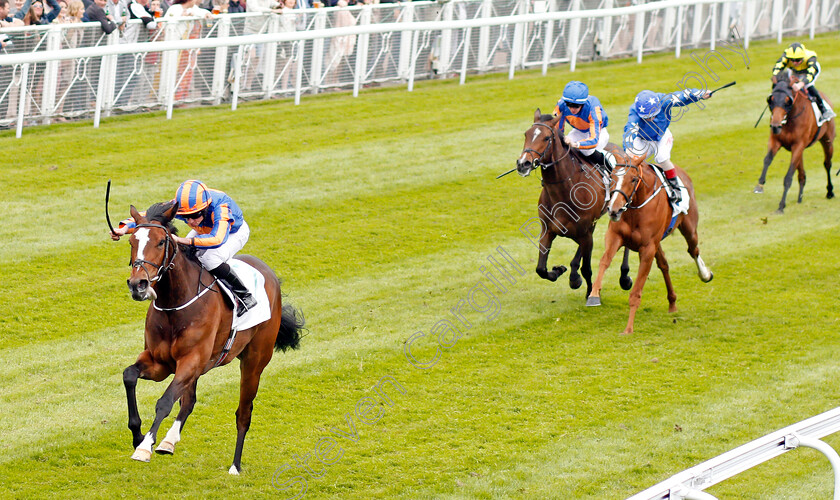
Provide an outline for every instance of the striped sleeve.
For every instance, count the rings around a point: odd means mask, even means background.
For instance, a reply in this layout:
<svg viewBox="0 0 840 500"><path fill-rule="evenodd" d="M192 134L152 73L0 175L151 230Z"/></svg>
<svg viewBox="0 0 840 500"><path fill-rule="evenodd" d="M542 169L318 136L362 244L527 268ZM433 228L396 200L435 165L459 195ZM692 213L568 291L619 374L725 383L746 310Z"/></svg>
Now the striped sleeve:
<svg viewBox="0 0 840 500"><path fill-rule="evenodd" d="M602 121L601 110L600 106L595 106L590 114L589 121L590 124L589 129L589 136L585 140L580 142L579 149L592 149L596 147L600 138L600 125Z"/></svg>
<svg viewBox="0 0 840 500"><path fill-rule="evenodd" d="M213 218L213 226L209 233L205 234L196 235L194 239L194 246L201 248L215 248L220 246L226 242L231 228L231 220L229 208L227 204L222 204L218 209L213 211L211 215Z"/></svg>
<svg viewBox="0 0 840 500"><path fill-rule="evenodd" d="M775 65L774 66L772 74L774 76L776 75L786 67L788 61L785 55L783 54L777 61Z"/></svg>

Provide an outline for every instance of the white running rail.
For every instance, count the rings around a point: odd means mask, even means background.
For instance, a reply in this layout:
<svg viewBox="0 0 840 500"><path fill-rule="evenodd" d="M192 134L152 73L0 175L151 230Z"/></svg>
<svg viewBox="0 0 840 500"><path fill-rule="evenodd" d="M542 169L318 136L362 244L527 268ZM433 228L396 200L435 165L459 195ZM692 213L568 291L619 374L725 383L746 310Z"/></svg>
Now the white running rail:
<svg viewBox="0 0 840 500"><path fill-rule="evenodd" d="M840 457L834 449L820 439L840 430L840 407L834 409L776 431L677 474L668 479L629 498L628 500L713 500L716 498L703 490L800 446L816 449L826 455L832 466L834 473L834 500L840 500Z"/></svg>

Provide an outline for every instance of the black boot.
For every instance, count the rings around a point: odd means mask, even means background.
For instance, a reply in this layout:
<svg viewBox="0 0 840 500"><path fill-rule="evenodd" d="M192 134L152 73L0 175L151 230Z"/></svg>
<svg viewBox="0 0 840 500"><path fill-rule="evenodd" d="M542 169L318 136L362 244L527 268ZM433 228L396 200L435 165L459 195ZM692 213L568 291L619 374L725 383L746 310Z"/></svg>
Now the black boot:
<svg viewBox="0 0 840 500"><path fill-rule="evenodd" d="M815 86L812 85L807 88L809 94L812 99L817 105L821 113L822 117L822 121L827 121L836 116L834 112L829 108L827 108L821 96Z"/></svg>
<svg viewBox="0 0 840 500"><path fill-rule="evenodd" d="M678 184L678 181L676 177L667 179L671 187L671 196L668 198L676 204L679 204L681 200L681 190Z"/></svg>
<svg viewBox="0 0 840 500"><path fill-rule="evenodd" d="M611 172L613 168L613 164L609 161L607 156L599 150L594 150L589 156L589 160L592 164L604 167L607 172Z"/></svg>
<svg viewBox="0 0 840 500"><path fill-rule="evenodd" d="M246 311L251 309L257 305L257 301L242 283L227 263L224 263L214 269L209 271L212 275L224 283L231 291L235 295L239 302L239 306L237 309L237 316L242 316Z"/></svg>

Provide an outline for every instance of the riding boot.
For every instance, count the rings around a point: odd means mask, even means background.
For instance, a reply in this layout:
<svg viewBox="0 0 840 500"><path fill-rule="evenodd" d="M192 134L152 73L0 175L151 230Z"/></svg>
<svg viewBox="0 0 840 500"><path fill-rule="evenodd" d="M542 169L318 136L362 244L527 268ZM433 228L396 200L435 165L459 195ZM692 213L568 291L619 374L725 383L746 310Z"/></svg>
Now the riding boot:
<svg viewBox="0 0 840 500"><path fill-rule="evenodd" d="M808 92L812 99L817 105L821 113L822 117L822 121L827 121L836 116L833 110L825 103L820 94L814 85L810 85L812 86L807 87Z"/></svg>
<svg viewBox="0 0 840 500"><path fill-rule="evenodd" d="M612 155L608 156L604 153L597 150L593 150L589 157L590 163L604 167L606 171L611 172L614 166L614 158L612 158Z"/></svg>
<svg viewBox="0 0 840 500"><path fill-rule="evenodd" d="M257 301L226 262L210 271L213 276L221 281L228 287L238 300L240 307L237 308L237 317L241 316L247 311L251 309L257 305Z"/></svg>
<svg viewBox="0 0 840 500"><path fill-rule="evenodd" d="M671 196L668 198L675 204L679 204L681 201L681 190L679 186L678 181L676 177L667 179L670 185L671 189Z"/></svg>

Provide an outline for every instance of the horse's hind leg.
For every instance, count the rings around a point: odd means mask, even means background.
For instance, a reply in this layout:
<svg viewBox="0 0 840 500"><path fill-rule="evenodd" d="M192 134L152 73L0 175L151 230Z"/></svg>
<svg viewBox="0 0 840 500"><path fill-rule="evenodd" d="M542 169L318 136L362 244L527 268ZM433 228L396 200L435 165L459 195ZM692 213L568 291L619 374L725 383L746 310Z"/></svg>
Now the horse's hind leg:
<svg viewBox="0 0 840 500"><path fill-rule="evenodd" d="M153 361L148 351L143 351L134 364L126 368L123 373L123 380L126 391L128 410L128 427L132 434L133 443L132 447L137 448L143 440L143 436L141 432L141 419L138 411L136 397L136 386L138 378L150 379L156 381L160 381L169 376L170 372L167 368Z"/></svg>
<svg viewBox="0 0 840 500"><path fill-rule="evenodd" d="M798 166L802 159L802 154L803 150L801 145L797 144L791 150L791 162L788 171L784 177L783 186L783 194L778 208L777 213L782 214L786 205L786 196L792 184L793 174L799 167Z"/></svg>
<svg viewBox="0 0 840 500"><path fill-rule="evenodd" d="M710 282L713 278L713 274L705 264L703 260L700 256L699 245L699 239L697 231L699 217L696 207L692 207L689 211L689 214L684 217L679 226L680 231L687 243L688 247L687 251L695 262L698 270L698 274L702 282Z"/></svg>
<svg viewBox="0 0 840 500"><path fill-rule="evenodd" d="M172 426L160 444L154 451L159 454L174 454L175 445L180 441L180 435L186 420L194 409L196 399L197 379L188 390L184 392L180 399L180 409Z"/></svg>
<svg viewBox="0 0 840 500"><path fill-rule="evenodd" d="M582 264L581 271L584 279L587 285L587 289L586 296L588 297L592 290L592 277L591 258L593 246L593 240L591 232L585 238L581 245L580 249L582 254Z"/></svg>
<svg viewBox="0 0 840 500"><path fill-rule="evenodd" d="M666 285L667 293L667 297L669 304L669 313L673 313L677 311L676 302L676 296L669 273L669 266L663 250L660 245L657 245L655 257L657 265L663 276Z"/></svg>
<svg viewBox="0 0 840 500"><path fill-rule="evenodd" d="M825 134L821 141L824 152L824 165L827 175L827 190L826 199L834 199L833 186L830 173L832 167L833 147L833 140L829 140L829 134Z"/></svg>
<svg viewBox="0 0 840 500"><path fill-rule="evenodd" d="M798 198L797 199L797 203L802 203L803 196L806 180L806 176L804 168L804 159L801 158L798 164L797 168L798 172L799 190Z"/></svg>
<svg viewBox="0 0 840 500"><path fill-rule="evenodd" d="M627 326L622 334L628 335L633 333L635 316L641 302L642 291L650 272L656 252L655 244L651 243L646 246L639 249L640 263L636 281L629 295L629 316Z"/></svg>
<svg viewBox="0 0 840 500"><path fill-rule="evenodd" d="M258 332L240 356L240 368L241 376L239 405L236 411L237 438L233 462L228 474L237 475L241 472L241 460L245 437L250 427L253 408L253 401L256 396L262 372L270 360L274 345L265 335L265 329L261 337ZM269 322L262 325L263 330L273 323ZM261 348L260 344L265 344Z"/></svg>

